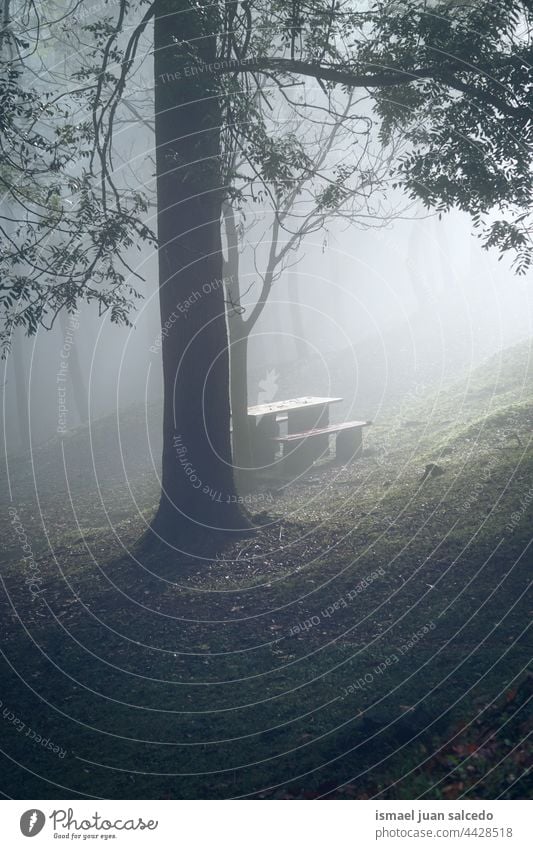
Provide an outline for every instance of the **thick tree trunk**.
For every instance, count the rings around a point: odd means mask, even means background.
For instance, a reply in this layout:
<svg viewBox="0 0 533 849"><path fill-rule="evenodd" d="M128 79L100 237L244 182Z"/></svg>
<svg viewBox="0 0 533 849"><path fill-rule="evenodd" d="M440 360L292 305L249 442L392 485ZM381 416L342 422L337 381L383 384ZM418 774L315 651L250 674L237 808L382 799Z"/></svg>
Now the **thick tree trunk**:
<svg viewBox="0 0 533 849"><path fill-rule="evenodd" d="M238 505L231 461L228 351L221 246L221 206L223 198L220 173L220 112L215 81L191 72L197 58L210 65L216 61L216 6L197 6L185 0L156 0L154 59L155 67L155 130L157 155L158 231L164 398L162 496L152 529L167 542L180 545L191 532L239 531L250 525Z"/></svg>

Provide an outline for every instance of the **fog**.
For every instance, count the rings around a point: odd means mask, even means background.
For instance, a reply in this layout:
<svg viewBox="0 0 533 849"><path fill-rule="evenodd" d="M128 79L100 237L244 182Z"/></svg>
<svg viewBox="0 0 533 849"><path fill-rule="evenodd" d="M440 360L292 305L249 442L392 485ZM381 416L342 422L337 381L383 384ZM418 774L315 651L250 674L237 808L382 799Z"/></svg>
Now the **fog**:
<svg viewBox="0 0 533 849"><path fill-rule="evenodd" d="M533 308L529 277L519 277L493 252L483 250L466 216L454 212L440 218L411 208L407 217L380 229L363 229L341 222L310 236L288 260L288 267L273 284L271 295L252 332L249 347L249 402L255 403L266 395L260 384L275 369L268 394L282 398L284 377L303 367L301 394L319 394L329 381L332 392L340 391L331 364L338 366L339 354L358 372L359 390L356 401L362 413L375 415L379 404L405 390L414 379L442 383L469 369L493 353L531 335ZM131 251L135 270L146 279L136 284L142 296L133 312L131 328L114 326L107 314L99 317L94 306L80 305L78 314L57 320L50 331L40 328L33 338L16 332L11 351L3 363L3 449L11 456L28 450L26 417L34 447L80 426L85 416L80 395L87 394L90 421L135 405L157 404L162 395L156 255L147 245L140 250ZM255 231L251 228L242 247L240 275L243 307L248 311L259 295L259 280L251 255ZM384 379L374 393L365 388L365 350L373 352ZM401 350L409 352L403 373L396 368ZM64 388L65 409L60 415L58 390ZM185 307L177 320L188 321ZM408 362L416 363L417 375L411 371ZM75 390L79 378L86 389Z"/></svg>
<svg viewBox="0 0 533 849"><path fill-rule="evenodd" d="M531 335L532 303L530 279L517 277L496 252L483 251L468 216L452 211L440 219L381 182L389 170L389 157L402 149L381 151L374 130L369 149L356 150L351 129L337 138L329 157L329 174L360 155L359 168L369 168L381 193L379 202L361 203L346 218L328 217L287 256L249 340L248 381L249 403L268 396L283 397L285 380L290 374L290 394L312 395L326 388L349 396L354 409L375 416L383 403L401 393L415 380L443 382L476 365L489 354ZM157 257L153 244L134 244L125 257L134 273L129 280L141 296L131 313L131 327L117 327L106 313L100 317L94 304L80 302L77 316L59 315L50 331L42 327L29 339L18 329L3 364L3 454L17 455L84 424L135 405L158 404L162 399L161 330L157 286ZM151 33L141 37L136 63L114 125L114 182L125 191L142 190L148 202L147 225L156 231L156 210ZM272 208L256 199L236 212L240 238L240 289L245 318L259 296L271 238ZM307 104L288 111L282 98L268 118L272 132L299 131L298 114L314 119L305 127L306 150L315 151L325 129L314 113L327 103L330 115L349 114L349 95L339 94L326 100L320 88L307 82L296 86L295 102ZM44 73L38 56L31 59L41 71L42 85L73 89L72 71L86 60L89 51L77 28L43 28L41 38L48 43ZM367 121L372 106L366 95L353 104L359 121ZM98 20L101 3L78 12L78 25ZM187 307L178 305L178 322L187 322ZM308 210L311 192L299 203ZM75 175L81 164L74 162L70 172ZM261 382L270 380L266 394ZM280 241L290 236L282 230Z"/></svg>
<svg viewBox="0 0 533 849"><path fill-rule="evenodd" d="M461 824L446 836L520 837L519 824L494 806L525 797L532 755L527 707L533 694L530 635L533 504L533 324L531 186L533 135L530 108L533 12L527 0L270 3L79 0L5 0L0 4L2 249L0 341L9 343L1 360L3 501L1 738L5 799L40 800L13 807L13 834L85 839L137 829L119 800L143 799L141 815L170 835L179 805L190 799L347 799L370 818L356 827L366 846L398 821L410 847L420 835L410 799L443 803ZM308 836L295 818L293 838L315 846L346 841L346 827L330 819ZM244 818L224 833L216 816L216 844L248 847L257 830ZM192 817L179 832L206 846L208 820ZM75 806L99 804L92 825ZM281 843L268 822L258 843ZM445 818L422 806L417 822ZM115 809L113 825L99 803Z"/></svg>

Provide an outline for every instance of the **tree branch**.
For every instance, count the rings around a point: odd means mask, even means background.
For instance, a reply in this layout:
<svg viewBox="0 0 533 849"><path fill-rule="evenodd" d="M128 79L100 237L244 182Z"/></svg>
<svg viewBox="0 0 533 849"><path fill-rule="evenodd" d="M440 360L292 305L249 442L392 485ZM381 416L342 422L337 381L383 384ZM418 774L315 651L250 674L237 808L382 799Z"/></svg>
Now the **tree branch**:
<svg viewBox="0 0 533 849"><path fill-rule="evenodd" d="M351 88L385 88L408 84L415 81L434 79L454 89L495 107L503 114L513 117L525 118L525 110L520 107L515 107L489 93L473 85L465 83L438 67L434 66L415 68L409 70L384 68L374 73L358 73L342 67L328 66L279 57L259 57L242 64L232 63L223 72L263 70L285 74L293 74L310 77L323 81L332 82ZM457 66L457 71L466 70L461 66Z"/></svg>

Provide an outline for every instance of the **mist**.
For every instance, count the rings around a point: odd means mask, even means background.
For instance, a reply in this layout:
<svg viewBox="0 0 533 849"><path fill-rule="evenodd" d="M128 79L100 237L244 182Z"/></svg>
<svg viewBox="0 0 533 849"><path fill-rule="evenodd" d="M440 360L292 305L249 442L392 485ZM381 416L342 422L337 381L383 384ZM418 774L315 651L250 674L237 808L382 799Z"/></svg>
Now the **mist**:
<svg viewBox="0 0 533 849"><path fill-rule="evenodd" d="M261 395L260 382L275 371L276 398L280 398L286 377L300 374L301 394L346 393L360 414L373 418L382 407L419 383L443 386L501 350L531 338L533 311L529 276L520 277L493 253L482 248L467 216L453 212L440 218L412 209L410 217L375 230L335 224L307 239L277 281L250 338L248 386L251 404ZM158 405L162 397L159 308L156 281L156 255L146 247L131 254L135 271L144 278L130 327L120 328L90 305L81 305L76 315L57 319L51 331L40 328L33 338L16 331L11 354L3 361L3 450L13 457L27 452L26 435L30 431L32 449L88 423L109 415L119 415L130 407ZM252 231L247 237L252 245L244 244L241 265L244 310L250 310L260 293L251 250L258 247ZM78 408L75 391L74 357L79 362L80 376L87 395L87 412ZM65 411L59 421L58 388L65 388ZM188 321L185 308L177 320Z"/></svg>
<svg viewBox="0 0 533 849"><path fill-rule="evenodd" d="M533 250L531 2L501 0L310 3L71 0L0 0L0 323L2 415L0 763L14 838L111 838L124 829L204 846L343 844L352 832L362 845L413 846L416 841L487 836L524 847L528 825L514 801L530 797L531 585L533 502ZM309 800L314 806L291 832L278 818L215 813L187 820L189 800ZM349 800L348 819L314 814L321 799ZM99 806L113 802L113 819L105 821Z"/></svg>

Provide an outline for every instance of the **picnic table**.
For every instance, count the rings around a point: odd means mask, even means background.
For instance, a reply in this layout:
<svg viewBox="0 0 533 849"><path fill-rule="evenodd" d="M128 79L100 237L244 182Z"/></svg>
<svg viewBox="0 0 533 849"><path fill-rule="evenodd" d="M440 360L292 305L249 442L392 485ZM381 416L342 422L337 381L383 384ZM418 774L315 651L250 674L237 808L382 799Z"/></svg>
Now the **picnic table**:
<svg viewBox="0 0 533 849"><path fill-rule="evenodd" d="M367 422L344 422L338 425L329 425L329 409L331 405L343 401L341 397L324 397L307 396L298 398L279 401L249 407L248 412L255 468L259 468L275 464L277 445L282 445L285 470L292 472L307 468L320 457L326 456L329 452L329 436L333 433L337 434L337 458L347 460L355 455L362 445L362 428ZM280 435L280 425L283 421L287 423L287 435Z"/></svg>

